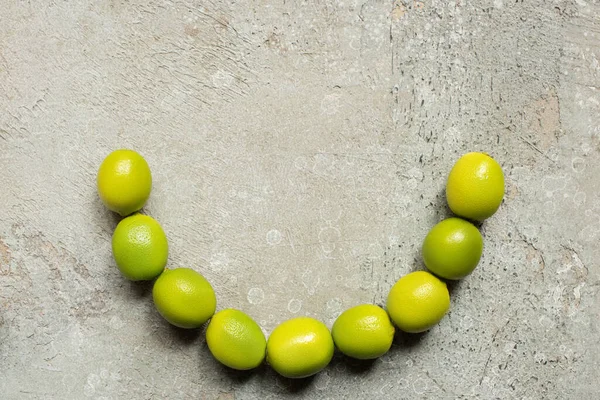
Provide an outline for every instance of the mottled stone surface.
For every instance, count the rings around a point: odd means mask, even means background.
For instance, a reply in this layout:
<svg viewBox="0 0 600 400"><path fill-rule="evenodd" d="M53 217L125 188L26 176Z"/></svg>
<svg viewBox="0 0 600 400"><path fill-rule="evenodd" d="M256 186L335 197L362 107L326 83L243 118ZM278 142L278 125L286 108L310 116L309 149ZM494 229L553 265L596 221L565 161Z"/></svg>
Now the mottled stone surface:
<svg viewBox="0 0 600 400"><path fill-rule="evenodd" d="M599 397L600 235L600 3L589 0L276 1L118 0L48 1L2 1L0 8L0 392L3 399L277 399L285 397L318 399L419 399L423 398L578 399ZM110 238L118 219L104 208L96 195L95 176L100 162L113 148L130 147L145 155L152 169L155 187L144 211L161 221L170 241L169 267L189 266L203 273L216 288L219 308L238 307L257 319L267 334L281 321L299 315L315 316L330 325L342 310L362 302L383 303L394 280L414 269L423 268L419 247L428 229L448 214L443 193L446 174L460 154L473 150L490 152L504 167L507 182L504 205L483 226L485 245L482 262L473 274L452 288L451 312L436 328L419 337L399 336L391 351L372 365L356 365L336 356L330 367L312 379L298 382L279 378L268 367L244 375L223 369L209 355L202 332L182 332L167 325L153 308L149 285L129 283L119 275L111 255Z"/></svg>

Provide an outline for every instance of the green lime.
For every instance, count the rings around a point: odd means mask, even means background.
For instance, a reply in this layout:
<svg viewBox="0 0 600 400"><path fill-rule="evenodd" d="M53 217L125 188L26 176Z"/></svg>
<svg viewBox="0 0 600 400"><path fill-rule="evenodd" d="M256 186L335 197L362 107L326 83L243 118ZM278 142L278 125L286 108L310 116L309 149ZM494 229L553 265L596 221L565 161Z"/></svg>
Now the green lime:
<svg viewBox="0 0 600 400"><path fill-rule="evenodd" d="M120 221L113 234L112 241L113 256L119 269L124 276L131 280L151 280L158 276L163 270L167 262L168 252L168 244L166 236L160 224L151 217L140 214L135 214Z"/></svg>
<svg viewBox="0 0 600 400"><path fill-rule="evenodd" d="M209 349L214 357L223 364L231 368L239 370L248 370L256 367L261 364L265 357L266 351L266 339L259 325L250 317L241 311L232 309L226 309L217 313L211 318L206 331L206 339Z"/></svg>
<svg viewBox="0 0 600 400"><path fill-rule="evenodd" d="M329 330L323 323L315 319L307 317L300 317L285 321L274 329L267 342L267 360L274 370L284 377L293 378L303 378L316 374L328 365L334 354L334 344Z"/></svg>
<svg viewBox="0 0 600 400"><path fill-rule="evenodd" d="M121 149L114 151L107 156L102 163L99 168L97 176L97 185L99 196L107 208L124 216L128 215L141 209L147 200L150 194L152 185L152 179L149 167L145 159L138 153L132 150Z"/></svg>
<svg viewBox="0 0 600 400"><path fill-rule="evenodd" d="M493 215L501 204L504 194L504 176L500 165L491 157L484 153L472 152L464 155L455 163L448 177L446 187L446 196L450 209L458 216L477 221L481 221Z"/></svg>
<svg viewBox="0 0 600 400"><path fill-rule="evenodd" d="M387 301L387 310L392 320L397 327L406 332L415 333L426 331L439 322L448 311L450 303L449 293L446 284L430 273L425 271L417 271L408 274L399 279L390 291Z"/></svg>
<svg viewBox="0 0 600 400"><path fill-rule="evenodd" d="M177 327L186 328L198 328L203 324L215 313L216 305L216 297L213 289L208 281L200 273L188 268L179 268L175 269L166 269L155 282L153 289L153 300L158 311L166 320Z"/></svg>
<svg viewBox="0 0 600 400"><path fill-rule="evenodd" d="M359 359L372 359L380 357L390 349L394 336L395 330L386 311L377 306L369 304L364 304L349 309L343 312L336 320L332 328L332 334L335 345L340 351L348 356Z"/></svg>
<svg viewBox="0 0 600 400"><path fill-rule="evenodd" d="M460 279L470 274L475 268L479 262L483 248L483 240L481 234L477 228L469 222L459 218L448 218L435 225L428 234L423 242L422 251L424 262L428 269L435 274L440 277L453 280Z"/></svg>

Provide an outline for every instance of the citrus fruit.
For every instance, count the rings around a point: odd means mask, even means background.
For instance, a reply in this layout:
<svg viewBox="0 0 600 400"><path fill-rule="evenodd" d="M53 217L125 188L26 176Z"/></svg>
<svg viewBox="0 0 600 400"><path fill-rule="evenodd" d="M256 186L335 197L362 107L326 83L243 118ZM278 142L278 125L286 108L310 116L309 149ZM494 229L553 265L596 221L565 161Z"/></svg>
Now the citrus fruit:
<svg viewBox="0 0 600 400"><path fill-rule="evenodd" d="M108 155L100 165L97 176L97 185L99 196L107 208L124 216L128 215L141 209L147 200L150 194L152 183L152 179L149 167L145 159L138 153L131 150L122 149L114 151Z"/></svg>
<svg viewBox="0 0 600 400"><path fill-rule="evenodd" d="M483 246L483 240L479 231L474 225L469 222L459 218L448 218L435 225L430 231L423 242L422 251L424 262L428 269L433 273L442 278L455 280L460 279L470 274L476 267L481 257Z"/></svg>
<svg viewBox="0 0 600 400"><path fill-rule="evenodd" d="M198 328L203 324L214 314L216 307L216 299L214 291L209 282L200 273L188 268L178 268L176 269L166 269L155 282L153 289L153 299L158 312L170 323L181 328Z"/></svg>
<svg viewBox="0 0 600 400"><path fill-rule="evenodd" d="M387 310L392 320L397 327L405 332L414 333L426 331L439 322L449 309L450 302L449 293L446 284L430 273L425 271L417 271L408 274L399 279L391 289L387 301Z"/></svg>
<svg viewBox="0 0 600 400"><path fill-rule="evenodd" d="M348 356L359 359L373 359L381 356L389 350L392 344L395 330L386 311L377 306L369 304L364 304L349 309L343 312L336 320L332 328L332 334L335 345L341 352Z"/></svg>
<svg viewBox="0 0 600 400"><path fill-rule="evenodd" d="M493 215L501 204L504 194L504 176L500 165L491 157L485 153L471 152L462 156L455 164L451 170L447 180L446 189L446 196L448 204L452 212L461 217L477 221L481 221Z"/></svg>
<svg viewBox="0 0 600 400"><path fill-rule="evenodd" d="M285 321L274 329L267 342L267 360L274 370L284 377L293 378L304 378L315 374L327 366L333 357L334 345L329 329L323 323L315 319L307 317L300 317Z"/></svg>
<svg viewBox="0 0 600 400"><path fill-rule="evenodd" d="M120 221L115 230L112 237L112 244L113 256L122 275L131 280L151 280L158 276L163 270L167 262L168 252L168 244L166 236L160 224L151 217L140 214L135 214Z"/></svg>
<svg viewBox="0 0 600 400"><path fill-rule="evenodd" d="M266 339L259 325L250 317L241 311L233 309L226 309L217 313L211 318L206 331L206 339L209 349L214 357L223 364L231 368L239 370L248 370L256 367L261 364L265 357L266 351Z"/></svg>

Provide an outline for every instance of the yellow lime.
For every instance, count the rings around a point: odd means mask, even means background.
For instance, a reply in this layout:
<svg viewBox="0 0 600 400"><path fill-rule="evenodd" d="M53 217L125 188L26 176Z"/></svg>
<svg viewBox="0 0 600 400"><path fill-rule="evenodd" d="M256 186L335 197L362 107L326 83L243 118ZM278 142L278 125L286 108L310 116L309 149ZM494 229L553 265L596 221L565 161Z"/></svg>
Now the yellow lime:
<svg viewBox="0 0 600 400"><path fill-rule="evenodd" d="M448 177L446 188L446 196L450 209L458 216L477 221L481 221L493 215L501 204L504 194L504 177L501 167L492 157L483 153L472 152L464 155L455 163Z"/></svg>
<svg viewBox="0 0 600 400"><path fill-rule="evenodd" d="M381 356L389 350L392 344L395 330L386 311L377 306L369 304L364 304L349 309L343 312L336 320L332 328L332 335L335 344L340 351L348 356L359 359L373 359Z"/></svg>
<svg viewBox="0 0 600 400"><path fill-rule="evenodd" d="M107 208L124 216L128 215L141 209L147 200L151 192L152 180L150 170L146 161L141 155L134 151L122 149L114 151L107 156L99 167L97 178L97 188L101 199Z"/></svg>
<svg viewBox="0 0 600 400"><path fill-rule="evenodd" d="M216 297L213 289L208 281L200 273L188 268L178 268L176 269L166 269L155 282L153 289L153 300L158 311L169 323L181 328L198 328L203 324L214 314L216 307Z"/></svg>
<svg viewBox="0 0 600 400"><path fill-rule="evenodd" d="M267 343L267 360L274 370L286 378L301 378L314 375L327 366L333 357L334 349L334 344L329 330L323 323L315 319L307 317L299 317L283 322L272 331Z"/></svg>
<svg viewBox="0 0 600 400"><path fill-rule="evenodd" d="M266 339L259 325L250 317L241 311L233 309L225 309L215 314L211 319L208 325L206 333L206 340L210 351L217 360L228 367L239 370L248 370L256 367L261 364L265 357L266 351Z"/></svg>
<svg viewBox="0 0 600 400"><path fill-rule="evenodd" d="M425 271L417 271L408 274L398 280L390 291L387 301L387 310L392 320L397 327L406 332L415 333L426 331L439 322L449 309L450 301L449 293L446 284L430 273Z"/></svg>
<svg viewBox="0 0 600 400"><path fill-rule="evenodd" d="M428 269L438 276L447 279L460 279L468 275L474 270L478 263L482 254L483 244L483 239L478 229L472 224L460 218L448 218L435 225L428 234L423 242L422 251L424 262Z"/></svg>
<svg viewBox="0 0 600 400"><path fill-rule="evenodd" d="M160 224L151 217L140 214L135 214L120 221L113 234L112 241L113 256L119 269L124 276L131 280L151 280L158 276L163 270L167 262L168 252L168 244L166 236Z"/></svg>

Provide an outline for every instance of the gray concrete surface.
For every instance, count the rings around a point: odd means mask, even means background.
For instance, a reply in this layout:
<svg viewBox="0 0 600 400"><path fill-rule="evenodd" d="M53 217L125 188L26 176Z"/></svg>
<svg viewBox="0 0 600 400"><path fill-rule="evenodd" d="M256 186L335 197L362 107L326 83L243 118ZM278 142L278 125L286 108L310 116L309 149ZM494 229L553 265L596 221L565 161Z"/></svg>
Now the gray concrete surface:
<svg viewBox="0 0 600 400"><path fill-rule="evenodd" d="M422 399L429 398L570 399L599 398L600 180L600 3L580 0L318 1L83 0L79 1L5 1L0 4L0 389L1 399L275 399L287 397L314 399ZM428 230L447 214L443 193L446 174L459 155L470 150L489 151L503 166L507 179L505 203L483 227L485 246L482 262L473 274L453 288L451 313L426 335L398 338L390 353L371 365L354 365L339 357L314 379L298 382L282 379L266 367L251 374L237 374L220 367L209 355L201 332L183 332L170 328L153 309L149 285L127 283L119 274L111 257L110 238L118 219L101 206L95 187L96 167L111 150L123 147L135 148L145 156L152 169L155 187L144 211L161 221L170 241L169 267L189 266L203 273L216 288L219 308L238 307L258 319L267 334L281 321L299 315L315 316L330 325L343 309L364 302L383 303L394 280L421 265L420 244Z"/></svg>

